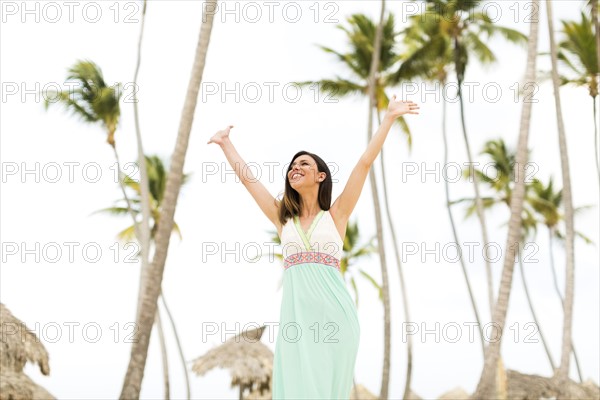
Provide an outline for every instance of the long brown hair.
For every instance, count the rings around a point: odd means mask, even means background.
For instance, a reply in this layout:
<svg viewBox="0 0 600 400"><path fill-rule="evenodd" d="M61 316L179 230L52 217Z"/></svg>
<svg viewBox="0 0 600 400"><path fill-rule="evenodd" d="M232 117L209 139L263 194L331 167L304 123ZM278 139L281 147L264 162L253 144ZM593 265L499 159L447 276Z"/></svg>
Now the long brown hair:
<svg viewBox="0 0 600 400"><path fill-rule="evenodd" d="M331 204L332 190L332 180L330 171L326 163L318 155L305 151L298 151L292 158L285 175L285 188L284 195L280 203L279 212L279 221L283 226L288 219L296 215L300 215L302 204L300 200L300 194L294 189L290 185L288 173L292 168L292 164L295 159L302 155L309 155L315 160L318 172L326 172L326 177L319 185L318 196L318 200L320 208L326 211L330 208Z"/></svg>

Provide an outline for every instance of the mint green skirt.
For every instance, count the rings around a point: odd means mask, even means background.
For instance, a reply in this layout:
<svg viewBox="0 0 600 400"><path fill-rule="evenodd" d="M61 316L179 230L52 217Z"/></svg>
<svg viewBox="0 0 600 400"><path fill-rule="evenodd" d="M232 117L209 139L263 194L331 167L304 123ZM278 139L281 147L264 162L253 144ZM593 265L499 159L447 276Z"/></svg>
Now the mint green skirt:
<svg viewBox="0 0 600 400"><path fill-rule="evenodd" d="M348 399L353 383L354 370L360 336L360 329L355 305L347 289L339 269L339 260L323 253L311 252L305 252L286 258L283 282L283 296L280 313L279 330L275 349L272 382L272 400L296 399Z"/></svg>

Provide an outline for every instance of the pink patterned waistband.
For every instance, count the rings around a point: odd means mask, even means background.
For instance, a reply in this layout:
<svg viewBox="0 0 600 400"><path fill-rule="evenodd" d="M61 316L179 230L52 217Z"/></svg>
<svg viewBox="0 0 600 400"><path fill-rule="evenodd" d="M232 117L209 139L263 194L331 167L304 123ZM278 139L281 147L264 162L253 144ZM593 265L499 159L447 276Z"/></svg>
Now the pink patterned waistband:
<svg viewBox="0 0 600 400"><path fill-rule="evenodd" d="M316 263L328 265L340 270L340 260L333 256L326 253L318 252L301 252L288 256L284 261L284 269L288 269L290 267L298 264L307 263Z"/></svg>

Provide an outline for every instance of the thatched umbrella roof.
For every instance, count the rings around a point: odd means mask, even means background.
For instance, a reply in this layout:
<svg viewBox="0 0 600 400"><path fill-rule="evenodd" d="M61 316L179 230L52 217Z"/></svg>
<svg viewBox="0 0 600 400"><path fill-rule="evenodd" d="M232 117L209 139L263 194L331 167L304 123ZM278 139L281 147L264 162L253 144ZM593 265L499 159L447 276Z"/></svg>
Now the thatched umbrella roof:
<svg viewBox="0 0 600 400"><path fill-rule="evenodd" d="M0 364L3 372L7 370L18 372L22 372L27 361L38 364L42 373L47 376L50 371L48 360L48 353L43 345L34 333L29 330L24 323L17 318L6 308L4 304L0 303L0 324L1 328L0 339Z"/></svg>
<svg viewBox="0 0 600 400"><path fill-rule="evenodd" d="M231 383L232 387L239 386L242 390L246 387L253 389L269 389L273 366L273 351L260 341L265 326L256 329L245 331L228 340L224 343L210 350L205 354L193 361L192 371L201 376L215 368L222 368L229 369L232 379Z"/></svg>
<svg viewBox="0 0 600 400"><path fill-rule="evenodd" d="M244 396L244 400L272 400L272 395L271 390L270 388L266 388L262 389L262 393L260 388L256 388L253 390L248 394Z"/></svg>
<svg viewBox="0 0 600 400"><path fill-rule="evenodd" d="M21 372L17 372L3 369L0 375L0 400L17 400L21 399L34 400L52 400L56 398L42 387L33 382L28 376Z"/></svg>
<svg viewBox="0 0 600 400"><path fill-rule="evenodd" d="M439 400L468 400L470 397L469 393L467 392L463 389L459 387L457 387L453 389L442 394L438 399Z"/></svg>
<svg viewBox="0 0 600 400"><path fill-rule="evenodd" d="M600 399L600 387L592 381L587 381L583 383L578 383L569 379L566 383L559 387L554 377L544 377L536 375L523 374L513 370L507 370L508 398L517 400L558 397L563 396L570 399Z"/></svg>
<svg viewBox="0 0 600 400"><path fill-rule="evenodd" d="M14 316L4 305L0 302L0 400L35 399L56 399L51 394L32 380L22 372L27 361L38 364L42 373L48 376L50 371L48 360L48 353L35 334L28 329L24 323Z"/></svg>

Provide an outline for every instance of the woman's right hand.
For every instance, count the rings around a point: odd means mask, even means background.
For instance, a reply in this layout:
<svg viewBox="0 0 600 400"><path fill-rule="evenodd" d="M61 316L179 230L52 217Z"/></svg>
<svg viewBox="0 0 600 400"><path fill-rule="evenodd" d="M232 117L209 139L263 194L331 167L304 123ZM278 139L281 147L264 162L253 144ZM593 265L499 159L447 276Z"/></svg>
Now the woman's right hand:
<svg viewBox="0 0 600 400"><path fill-rule="evenodd" d="M222 145L225 139L229 137L230 130L234 127L231 125L226 128L227 129L221 130L220 130L211 137L207 144L214 143L219 144L217 145Z"/></svg>

